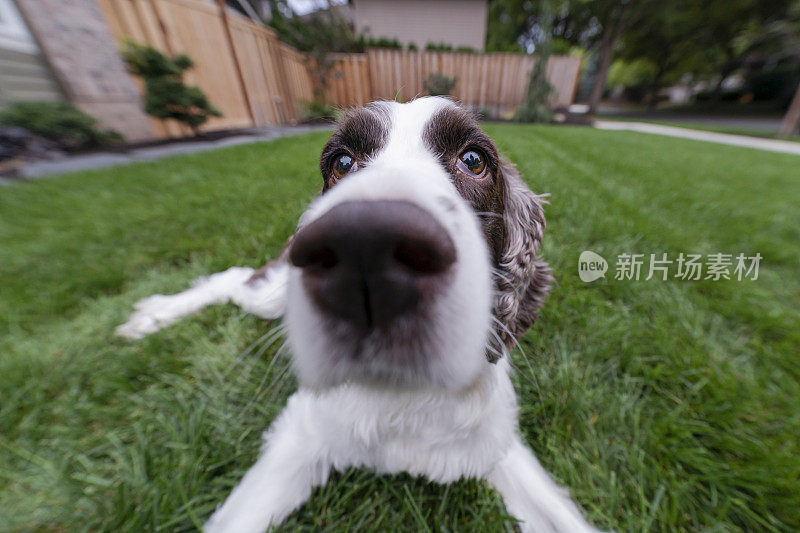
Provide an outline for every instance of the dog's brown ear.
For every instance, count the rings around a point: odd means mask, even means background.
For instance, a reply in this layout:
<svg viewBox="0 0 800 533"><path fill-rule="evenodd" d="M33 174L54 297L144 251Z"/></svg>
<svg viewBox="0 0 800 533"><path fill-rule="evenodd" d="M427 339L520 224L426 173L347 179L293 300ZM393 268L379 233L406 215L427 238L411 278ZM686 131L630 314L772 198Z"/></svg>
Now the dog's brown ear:
<svg viewBox="0 0 800 533"><path fill-rule="evenodd" d="M496 332L507 349L535 322L540 308L553 280L549 266L536 255L546 226L542 206L545 202L542 197L533 193L522 180L513 165L505 163L501 168L505 185L504 200L504 237L495 282L497 290L494 313L497 320ZM493 363L499 356L497 350L489 350L489 358Z"/></svg>

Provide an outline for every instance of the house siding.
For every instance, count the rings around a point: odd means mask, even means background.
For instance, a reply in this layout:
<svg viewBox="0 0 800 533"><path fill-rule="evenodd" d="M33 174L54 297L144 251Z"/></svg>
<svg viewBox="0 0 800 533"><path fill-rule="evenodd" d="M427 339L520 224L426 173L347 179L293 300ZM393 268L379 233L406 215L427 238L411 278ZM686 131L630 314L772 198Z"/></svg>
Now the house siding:
<svg viewBox="0 0 800 533"><path fill-rule="evenodd" d="M454 47L465 46L481 51L485 46L487 19L487 0L405 0L401 2L394 0L352 0L356 31L377 38L397 38L404 46L414 42L421 50L430 42L450 44Z"/></svg>
<svg viewBox="0 0 800 533"><path fill-rule="evenodd" d="M0 105L17 101L61 101L63 97L57 84L43 60L38 53L29 53L0 48Z"/></svg>
<svg viewBox="0 0 800 533"><path fill-rule="evenodd" d="M102 127L116 130L129 140L151 139L154 133L149 119L142 110L140 92L128 74L117 49L117 45L107 26L101 10L94 0L17 0L17 5L67 98L74 104L97 119Z"/></svg>
<svg viewBox="0 0 800 533"><path fill-rule="evenodd" d="M28 100L53 101L61 100L62 96L56 81L44 60L34 39L12 0L0 0L0 105L15 101Z"/></svg>

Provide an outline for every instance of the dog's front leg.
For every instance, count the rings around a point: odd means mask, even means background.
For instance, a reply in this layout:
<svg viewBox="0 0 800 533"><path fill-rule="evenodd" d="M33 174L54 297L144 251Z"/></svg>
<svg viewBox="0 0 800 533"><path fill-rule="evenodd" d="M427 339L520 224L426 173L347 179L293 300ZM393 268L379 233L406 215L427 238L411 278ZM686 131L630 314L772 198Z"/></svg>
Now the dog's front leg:
<svg viewBox="0 0 800 533"><path fill-rule="evenodd" d="M551 533L595 532L597 530L586 522L567 492L553 481L518 435L517 434L507 454L489 474L488 480L501 495L510 514L519 520L520 529L524 532Z"/></svg>
<svg viewBox="0 0 800 533"><path fill-rule="evenodd" d="M321 485L327 481L331 465L325 452L326 446L302 417L307 411L297 405L292 397L287 408L265 435L265 443L259 458L232 492L224 503L212 516L203 529L208 533L260 533L281 522L294 510L307 500L314 486Z"/></svg>
<svg viewBox="0 0 800 533"><path fill-rule="evenodd" d="M195 281L191 289L172 295L154 295L135 303L135 309L126 322L116 329L116 333L124 337L135 339L157 331L173 323L210 305L232 302L248 312L267 319L280 318L284 310L288 272L288 265L283 256L258 270L242 267L233 267L229 269Z"/></svg>

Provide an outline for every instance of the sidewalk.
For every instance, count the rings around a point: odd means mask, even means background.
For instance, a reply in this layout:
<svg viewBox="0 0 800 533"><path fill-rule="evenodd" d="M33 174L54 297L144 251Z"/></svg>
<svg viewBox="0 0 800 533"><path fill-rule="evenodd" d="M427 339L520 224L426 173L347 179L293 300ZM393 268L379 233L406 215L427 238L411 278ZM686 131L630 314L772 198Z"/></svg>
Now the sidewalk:
<svg viewBox="0 0 800 533"><path fill-rule="evenodd" d="M57 160L32 162L22 167L19 178L3 178L0 184L14 183L26 179L40 178L67 172L107 168L119 165L142 161L148 161L174 155L212 150L224 147L258 142L315 131L331 129L332 125L314 125L282 126L249 130L239 134L211 141L204 140L181 142L150 147L133 149L123 152L99 152L65 157Z"/></svg>
<svg viewBox="0 0 800 533"><path fill-rule="evenodd" d="M720 133L709 132L684 128L637 122L595 120L594 128L606 130L626 130L704 141L776 152L800 155L800 143L794 142Z"/></svg>

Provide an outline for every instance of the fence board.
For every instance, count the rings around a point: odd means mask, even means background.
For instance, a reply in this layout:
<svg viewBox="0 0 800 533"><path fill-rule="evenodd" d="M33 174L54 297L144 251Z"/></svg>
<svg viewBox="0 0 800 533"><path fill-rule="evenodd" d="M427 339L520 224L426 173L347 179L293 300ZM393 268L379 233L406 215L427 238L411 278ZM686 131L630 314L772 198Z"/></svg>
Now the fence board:
<svg viewBox="0 0 800 533"><path fill-rule="evenodd" d="M268 49L269 43L269 36L266 31L242 20L235 20L231 16L230 20L233 39L241 65L241 69L245 80L245 88L248 94L253 111L256 125L273 125L283 123L282 113L276 104L281 101L283 89L276 76L279 70Z"/></svg>
<svg viewBox="0 0 800 533"><path fill-rule="evenodd" d="M330 58L333 64L328 76L328 85L325 95L325 100L333 105L341 107L348 107L366 104L373 99L372 94L368 60L364 54L332 54Z"/></svg>
<svg viewBox="0 0 800 533"><path fill-rule="evenodd" d="M228 52L229 48L222 20L214 4L209 3L183 0L161 0L162 10L169 33L175 36L174 53L188 53L195 61L195 66L186 74L187 81L199 86L205 91L211 102L221 110L223 117L209 119L207 129L223 129L247 127L252 125L247 104L243 97L233 56Z"/></svg>
<svg viewBox="0 0 800 533"><path fill-rule="evenodd" d="M287 81L288 91L286 103L286 107L290 116L290 120L296 120L303 115L303 106L304 102L311 102L314 98L314 92L312 80L309 70L309 60L304 56L287 45L280 43L278 48L280 57L285 71L285 80Z"/></svg>

